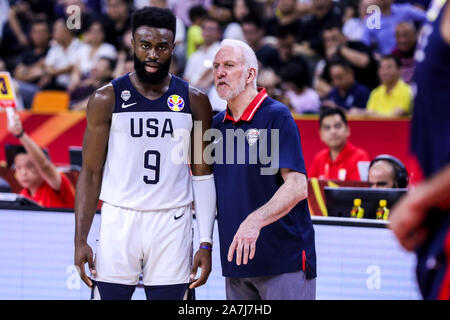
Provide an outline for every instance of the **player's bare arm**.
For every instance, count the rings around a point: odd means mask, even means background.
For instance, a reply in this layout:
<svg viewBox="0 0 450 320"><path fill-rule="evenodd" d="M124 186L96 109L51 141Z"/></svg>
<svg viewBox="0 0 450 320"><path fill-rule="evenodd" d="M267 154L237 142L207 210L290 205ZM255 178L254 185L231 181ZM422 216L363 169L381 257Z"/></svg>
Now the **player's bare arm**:
<svg viewBox="0 0 450 320"><path fill-rule="evenodd" d="M87 124L83 140L83 162L76 188L75 211L75 264L79 269L80 275L83 281L90 287L92 287L92 283L85 272L85 263L87 262L92 274L95 274L92 249L87 243L87 239L89 232L97 206L101 187L102 174L103 166L105 161L110 128L111 118L114 105L114 90L111 84L97 90L91 97L88 103L86 112Z"/></svg>
<svg viewBox="0 0 450 320"><path fill-rule="evenodd" d="M203 93L194 87L190 87L190 91L189 96L193 121L201 121L201 134L191 134L191 168L194 179L198 178L207 177L210 182L206 181L194 181L194 198L197 222L199 226L199 231L204 226L208 229L213 227L214 219L210 214L215 214L215 210L203 209L202 203L197 203L199 199L195 196L196 190L196 183L200 183L207 187L206 183L212 183L213 187L212 170L211 166L205 163L203 156L203 149L207 146L207 142L203 141L203 135L205 131L211 128L212 118L212 109L208 97ZM194 257L193 265L191 275L193 281L190 286L191 289L205 284L211 271L211 251L206 249L199 249ZM207 194L202 195L202 197L214 197L214 199L203 198L202 202L206 201L205 205L215 205L215 189L213 190L207 190ZM202 235L200 235L201 246L212 246L212 239L208 240L202 239ZM194 280L193 278L196 276L198 267L202 269L200 277Z"/></svg>
<svg viewBox="0 0 450 320"><path fill-rule="evenodd" d="M241 224L234 237L228 252L228 261L232 262L235 251L236 253L236 264L239 265L242 263L247 264L249 259L253 259L256 252L256 242L262 228L282 218L299 202L307 198L307 180L306 175L289 169L284 168L280 169L284 182L270 200L264 205L250 214Z"/></svg>

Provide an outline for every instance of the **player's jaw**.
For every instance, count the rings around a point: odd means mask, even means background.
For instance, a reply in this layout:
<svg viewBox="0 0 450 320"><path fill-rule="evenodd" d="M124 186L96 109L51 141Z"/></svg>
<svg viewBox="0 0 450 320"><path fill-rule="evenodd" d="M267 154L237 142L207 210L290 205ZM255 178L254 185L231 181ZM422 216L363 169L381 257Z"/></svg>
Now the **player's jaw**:
<svg viewBox="0 0 450 320"><path fill-rule="evenodd" d="M159 84L165 79L169 72L170 67L172 58L172 56L166 61L162 63L150 60L142 61L134 54L134 67L139 80L145 83L154 84Z"/></svg>

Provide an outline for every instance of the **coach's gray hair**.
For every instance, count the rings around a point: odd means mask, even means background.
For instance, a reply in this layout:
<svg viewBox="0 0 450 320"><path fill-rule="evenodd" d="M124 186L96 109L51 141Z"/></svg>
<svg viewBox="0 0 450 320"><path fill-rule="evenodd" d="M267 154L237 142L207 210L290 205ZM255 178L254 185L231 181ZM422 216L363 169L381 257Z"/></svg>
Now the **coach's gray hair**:
<svg viewBox="0 0 450 320"><path fill-rule="evenodd" d="M221 43L220 47L222 48L226 46L228 46L240 48L242 53L245 65L247 67L247 71L250 68L254 68L256 72L255 73L255 78L252 84L254 84L253 85L255 89L257 85L258 67L258 62L255 53L251 47L246 43L242 41L233 39L224 39Z"/></svg>

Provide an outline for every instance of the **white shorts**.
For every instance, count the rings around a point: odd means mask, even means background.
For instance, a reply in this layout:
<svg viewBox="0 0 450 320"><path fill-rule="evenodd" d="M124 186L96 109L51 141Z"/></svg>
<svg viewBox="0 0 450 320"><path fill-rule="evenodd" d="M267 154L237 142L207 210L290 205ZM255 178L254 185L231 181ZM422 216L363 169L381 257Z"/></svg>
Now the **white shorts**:
<svg viewBox="0 0 450 320"><path fill-rule="evenodd" d="M190 205L182 207L158 211L137 211L113 206L103 202L101 213L101 227L94 261L97 273L93 279L97 281L119 284L132 285L138 284L142 272L144 286L189 283L189 279L192 263L193 247L192 211Z"/></svg>

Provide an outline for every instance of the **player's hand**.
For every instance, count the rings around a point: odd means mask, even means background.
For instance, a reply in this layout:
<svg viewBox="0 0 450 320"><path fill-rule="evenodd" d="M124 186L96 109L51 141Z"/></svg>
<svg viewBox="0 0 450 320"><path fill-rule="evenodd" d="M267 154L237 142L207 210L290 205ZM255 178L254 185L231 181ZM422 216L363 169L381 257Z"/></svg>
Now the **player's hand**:
<svg viewBox="0 0 450 320"><path fill-rule="evenodd" d="M87 261L91 275L95 277L96 272L93 260L93 252L90 246L87 243L75 244L75 255L74 262L78 272L79 272L80 276L83 281L88 287L92 289L93 284L89 277L86 275L85 268L85 264Z"/></svg>
<svg viewBox="0 0 450 320"><path fill-rule="evenodd" d="M212 268L212 264L211 251L204 249L199 249L196 253L194 257L193 266L191 272L191 283L189 287L191 289L204 285L208 279ZM195 279L196 274L199 266L201 269L201 273L199 278Z"/></svg>
<svg viewBox="0 0 450 320"><path fill-rule="evenodd" d="M407 250L413 250L425 240L427 232L427 230L421 225L426 216L426 210L420 207L420 202L416 200L418 199L416 192L412 191L406 195L393 207L389 216L389 227L393 232L402 246Z"/></svg>
<svg viewBox="0 0 450 320"><path fill-rule="evenodd" d="M260 233L261 227L255 220L252 215L249 215L241 224L237 231L229 248L228 255L228 261L230 262L233 260L234 252L236 252L236 264L239 265L243 262L243 264L247 264L249 259L253 259L255 255L256 249L256 242L258 238Z"/></svg>

